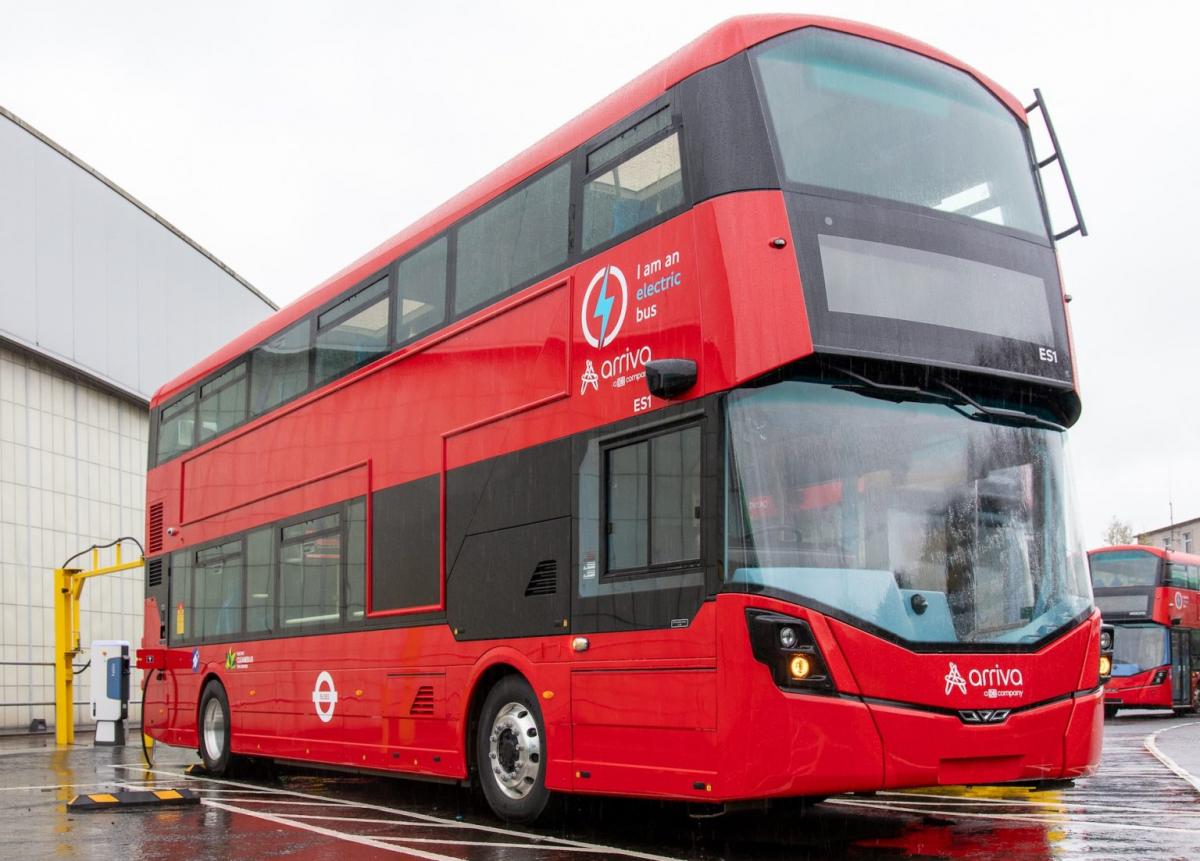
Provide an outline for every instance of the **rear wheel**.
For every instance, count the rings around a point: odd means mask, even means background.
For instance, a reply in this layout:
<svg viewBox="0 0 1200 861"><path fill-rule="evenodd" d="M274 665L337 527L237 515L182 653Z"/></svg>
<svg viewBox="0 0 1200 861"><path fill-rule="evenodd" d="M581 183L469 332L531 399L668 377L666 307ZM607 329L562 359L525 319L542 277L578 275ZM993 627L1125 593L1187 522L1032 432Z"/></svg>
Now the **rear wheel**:
<svg viewBox="0 0 1200 861"><path fill-rule="evenodd" d="M533 691L523 679L514 674L502 678L489 692L482 708L476 736L476 767L483 792L489 806L498 816L509 823L532 823L544 812L551 795L545 786L545 731L539 705Z"/></svg>
<svg viewBox="0 0 1200 861"><path fill-rule="evenodd" d="M212 681L205 688L201 697L199 711L199 742L200 754L206 770L214 776L222 776L228 769L231 761L230 744L230 713L227 695L220 682Z"/></svg>

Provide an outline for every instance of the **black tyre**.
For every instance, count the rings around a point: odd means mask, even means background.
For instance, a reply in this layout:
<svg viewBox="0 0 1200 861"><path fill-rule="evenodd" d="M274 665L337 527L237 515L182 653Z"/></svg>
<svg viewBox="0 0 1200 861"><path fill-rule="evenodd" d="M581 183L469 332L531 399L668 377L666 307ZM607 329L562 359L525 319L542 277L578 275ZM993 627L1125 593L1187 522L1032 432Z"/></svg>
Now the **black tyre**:
<svg viewBox="0 0 1200 861"><path fill-rule="evenodd" d="M198 719L199 751L206 770L214 776L221 776L228 770L232 759L230 748L230 710L227 695L220 682L210 681L204 689L200 701Z"/></svg>
<svg viewBox="0 0 1200 861"><path fill-rule="evenodd" d="M527 824L534 821L545 811L551 793L545 788L546 754L544 724L536 696L523 678L509 674L496 683L484 700L476 735L476 766L481 787L487 803L494 813L506 822Z"/></svg>
<svg viewBox="0 0 1200 861"><path fill-rule="evenodd" d="M1104 716L1109 719L1113 718L1118 714L1119 708L1118 706L1110 705L1104 705Z"/></svg>

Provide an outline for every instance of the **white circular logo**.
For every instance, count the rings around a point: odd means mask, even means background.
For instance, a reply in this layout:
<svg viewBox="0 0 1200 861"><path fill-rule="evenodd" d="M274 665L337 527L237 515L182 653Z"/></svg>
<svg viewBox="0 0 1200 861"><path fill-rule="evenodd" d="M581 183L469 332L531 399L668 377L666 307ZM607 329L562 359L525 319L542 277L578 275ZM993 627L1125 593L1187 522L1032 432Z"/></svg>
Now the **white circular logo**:
<svg viewBox="0 0 1200 861"><path fill-rule="evenodd" d="M329 722L333 716L338 697L331 674L327 671L323 671L318 675L312 694L312 699L318 716L322 722Z"/></svg>
<svg viewBox="0 0 1200 861"><path fill-rule="evenodd" d="M1177 591L1174 595L1174 605L1176 609L1182 610L1185 604L1184 595L1183 597L1182 593Z"/></svg>
<svg viewBox="0 0 1200 861"><path fill-rule="evenodd" d="M628 301L628 288L626 279L622 271L614 265L607 265L598 270L589 283L582 303L581 318L582 330L585 338L592 347L600 349L610 344L618 334L625 318ZM616 281L619 288L619 294L609 292L610 275ZM593 304L592 298L593 291L599 282L601 286ZM620 306L619 311L613 308L619 302ZM593 334L593 324L599 334Z"/></svg>

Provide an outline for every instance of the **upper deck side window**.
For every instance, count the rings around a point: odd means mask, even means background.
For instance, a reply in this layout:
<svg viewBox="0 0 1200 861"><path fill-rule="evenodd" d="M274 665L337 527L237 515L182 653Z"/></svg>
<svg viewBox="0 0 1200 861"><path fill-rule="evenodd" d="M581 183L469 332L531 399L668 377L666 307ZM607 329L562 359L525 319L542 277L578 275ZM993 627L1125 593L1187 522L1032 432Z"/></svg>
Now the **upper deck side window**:
<svg viewBox="0 0 1200 861"><path fill-rule="evenodd" d="M1022 123L990 92L969 74L919 54L861 37L815 28L806 28L771 40L751 52L770 125L773 129L779 165L786 182L868 195L973 218L1045 237L1047 232Z"/></svg>
<svg viewBox="0 0 1200 861"><path fill-rule="evenodd" d="M311 320L306 318L275 336L251 353L251 415L258 415L304 392L308 388Z"/></svg>
<svg viewBox="0 0 1200 861"><path fill-rule="evenodd" d="M200 386L198 438L197 442L203 442L245 421L247 406L247 378L245 361L240 361L233 367Z"/></svg>
<svg viewBox="0 0 1200 861"><path fill-rule="evenodd" d="M454 310L460 314L495 299L543 274L560 267L567 261L569 244L570 164L565 161L540 177L510 193L462 223L457 232L456 272Z"/></svg>
<svg viewBox="0 0 1200 861"><path fill-rule="evenodd" d="M196 419L196 399L193 391L163 409L160 416L157 438L157 455L160 463L188 449L193 445Z"/></svg>
<svg viewBox="0 0 1200 861"><path fill-rule="evenodd" d="M403 344L439 326L445 321L447 281L447 238L443 236L402 260L397 267L397 286L394 312L396 345Z"/></svg>
<svg viewBox="0 0 1200 861"><path fill-rule="evenodd" d="M684 202L681 149L678 130L670 131L671 116L669 107L665 107L591 152L587 156L588 177L583 188L582 246L585 252L676 209Z"/></svg>
<svg viewBox="0 0 1200 861"><path fill-rule="evenodd" d="M389 330L390 308L389 278L385 275L318 316L314 352L314 385L320 385L387 352L389 347Z"/></svg>

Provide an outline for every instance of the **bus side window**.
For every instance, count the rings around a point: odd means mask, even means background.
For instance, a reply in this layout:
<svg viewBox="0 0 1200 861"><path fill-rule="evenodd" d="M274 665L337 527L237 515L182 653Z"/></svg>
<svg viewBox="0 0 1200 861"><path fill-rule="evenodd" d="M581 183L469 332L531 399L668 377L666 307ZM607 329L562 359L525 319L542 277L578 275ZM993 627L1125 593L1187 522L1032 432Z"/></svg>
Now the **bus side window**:
<svg viewBox="0 0 1200 861"><path fill-rule="evenodd" d="M387 352L390 308L389 279L386 275L319 315L317 322L317 333L314 346L315 385L320 385L370 361Z"/></svg>
<svg viewBox="0 0 1200 861"><path fill-rule="evenodd" d="M209 547L196 553L196 564L193 572L194 588L195 621L192 634L199 640L227 640L240 633L243 626L244 569L242 562L242 543L240 538L221 545Z"/></svg>
<svg viewBox="0 0 1200 861"><path fill-rule="evenodd" d="M274 529L269 527L249 533L246 540L246 629L247 633L269 632L275 630L274 615Z"/></svg>
<svg viewBox="0 0 1200 861"><path fill-rule="evenodd" d="M701 429L697 424L610 449L605 454L605 575L698 565L700 556Z"/></svg>
<svg viewBox="0 0 1200 861"><path fill-rule="evenodd" d="M590 153L587 160L589 176L596 170L604 170L586 181L583 191L583 249L587 251L681 206L684 202L679 135L673 132L616 163L612 160L657 135L670 124L669 108L664 108L613 140Z"/></svg>
<svg viewBox="0 0 1200 861"><path fill-rule="evenodd" d="M441 324L445 320L446 305L447 239L443 236L400 262L397 271L397 299L395 311L395 340L397 344L403 344Z"/></svg>
<svg viewBox="0 0 1200 861"><path fill-rule="evenodd" d="M365 498L359 498L350 502L347 506L346 583L345 592L346 622L353 623L362 621L365 611L366 553L366 505Z"/></svg>
<svg viewBox="0 0 1200 861"><path fill-rule="evenodd" d="M185 643L191 640L193 635L194 621L192 594L192 551L186 550L171 554L170 571L170 607L168 623L168 642L173 646Z"/></svg>
<svg viewBox="0 0 1200 861"><path fill-rule="evenodd" d="M251 415L258 415L302 393L308 388L309 350L311 319L304 319L254 350L251 355Z"/></svg>
<svg viewBox="0 0 1200 861"><path fill-rule="evenodd" d="M458 230L455 275L455 313L462 314L498 297L542 274L561 267L568 260L570 165L564 162L465 221Z"/></svg>
<svg viewBox="0 0 1200 861"><path fill-rule="evenodd" d="M193 447L196 419L195 393L193 392L161 410L157 442L157 462L161 463Z"/></svg>
<svg viewBox="0 0 1200 861"><path fill-rule="evenodd" d="M335 625L341 619L341 579L342 537L339 514L335 512L283 527L281 531L280 564L280 623L283 630Z"/></svg>

